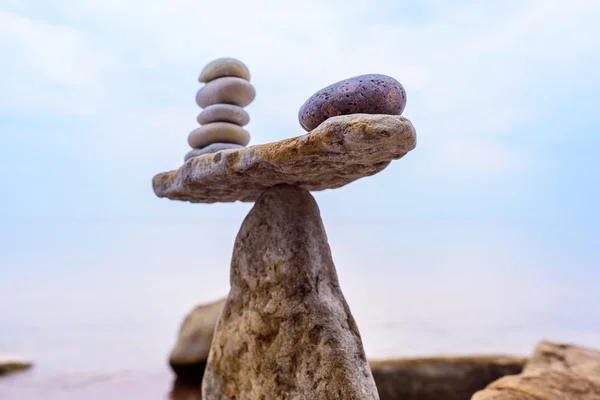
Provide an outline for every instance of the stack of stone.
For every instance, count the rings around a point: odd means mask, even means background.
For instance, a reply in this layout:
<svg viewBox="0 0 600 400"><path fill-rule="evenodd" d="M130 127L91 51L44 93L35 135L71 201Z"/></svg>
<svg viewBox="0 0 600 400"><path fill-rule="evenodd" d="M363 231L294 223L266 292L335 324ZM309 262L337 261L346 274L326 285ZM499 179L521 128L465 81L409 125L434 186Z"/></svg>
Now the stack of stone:
<svg viewBox="0 0 600 400"><path fill-rule="evenodd" d="M158 174L152 179L156 196L196 203L251 201L256 203L242 224L235 241L230 272L230 291L223 305L214 329L205 369L198 369L192 373L202 377L202 400L241 399L317 399L380 400L375 382L364 352L361 336L342 292L318 206L309 192L337 188L383 171L393 160L402 158L416 147L416 132L410 121L401 116L406 99L403 87L393 78L377 74L353 78L333 85L314 95L300 112L300 122L310 133L276 142L201 156L173 171ZM203 107L225 102L222 90L217 101L216 90L208 87L223 78L213 66L200 77L209 83L198 93L198 103ZM254 93L249 91L245 101L234 104L241 108L252 100ZM240 77L239 87L252 87ZM195 356L182 361L199 361Z"/></svg>
<svg viewBox="0 0 600 400"><path fill-rule="evenodd" d="M196 102L204 110L197 116L197 121L201 126L192 131L188 137L188 143L193 149L185 155L185 162L193 157L222 150L237 149L247 146L250 140L250 134L242 127L249 123L250 119L248 114L243 108L250 104L255 98L255 89L250 83L250 73L246 65L240 61L232 58L220 58L209 63L202 71L199 77L199 82L206 84L196 93Z"/></svg>

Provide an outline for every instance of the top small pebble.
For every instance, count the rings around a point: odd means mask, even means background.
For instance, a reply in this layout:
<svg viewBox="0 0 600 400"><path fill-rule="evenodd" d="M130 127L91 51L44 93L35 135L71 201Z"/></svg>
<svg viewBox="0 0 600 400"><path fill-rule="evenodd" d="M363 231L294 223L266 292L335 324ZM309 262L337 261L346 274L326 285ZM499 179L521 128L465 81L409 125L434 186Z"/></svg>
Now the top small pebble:
<svg viewBox="0 0 600 400"><path fill-rule="evenodd" d="M238 77L250 82L250 74L249 70L245 64L238 60L233 58L221 58L213 61L206 65L200 74L198 80L202 83L207 83L218 78L225 77Z"/></svg>

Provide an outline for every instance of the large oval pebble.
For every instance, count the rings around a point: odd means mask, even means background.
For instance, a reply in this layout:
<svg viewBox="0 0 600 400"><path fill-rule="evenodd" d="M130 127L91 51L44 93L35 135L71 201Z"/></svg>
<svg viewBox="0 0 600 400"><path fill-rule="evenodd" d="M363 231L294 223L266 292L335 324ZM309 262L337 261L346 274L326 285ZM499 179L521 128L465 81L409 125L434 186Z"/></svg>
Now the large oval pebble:
<svg viewBox="0 0 600 400"><path fill-rule="evenodd" d="M304 129L309 131L315 128L330 117L360 113L371 114L379 114L400 115L404 110L406 103L406 94L404 88L398 81L391 77L379 74L367 74L340 81L329 86L319 91L309 98L299 110L299 122Z"/></svg>
<svg viewBox="0 0 600 400"><path fill-rule="evenodd" d="M199 124L203 125L215 122L228 122L243 126L247 125L250 120L248 113L241 107L229 104L214 104L206 108L198 115L197 120Z"/></svg>
<svg viewBox="0 0 600 400"><path fill-rule="evenodd" d="M183 161L187 161L191 158L204 154L213 153L224 150L240 149L245 147L240 145L231 143L213 143L201 149L193 149L186 154Z"/></svg>
<svg viewBox="0 0 600 400"><path fill-rule="evenodd" d="M203 108L219 103L232 104L241 107L245 107L253 101L255 97L255 89L250 83L243 79L236 77L222 77L209 82L200 89L196 95L196 101L199 106Z"/></svg>
<svg viewBox="0 0 600 400"><path fill-rule="evenodd" d="M227 58L222 58L212 61L204 67L198 79L202 83L206 83L218 78L230 76L242 78L247 81L250 81L250 73L246 65L237 59L225 57Z"/></svg>
<svg viewBox="0 0 600 400"><path fill-rule="evenodd" d="M239 126L231 123L221 122L216 122L210 124L204 125L197 128L190 133L188 137L188 142L191 147L196 149L200 149L214 143L229 143L238 144L245 147L250 141L250 135L246 130Z"/></svg>

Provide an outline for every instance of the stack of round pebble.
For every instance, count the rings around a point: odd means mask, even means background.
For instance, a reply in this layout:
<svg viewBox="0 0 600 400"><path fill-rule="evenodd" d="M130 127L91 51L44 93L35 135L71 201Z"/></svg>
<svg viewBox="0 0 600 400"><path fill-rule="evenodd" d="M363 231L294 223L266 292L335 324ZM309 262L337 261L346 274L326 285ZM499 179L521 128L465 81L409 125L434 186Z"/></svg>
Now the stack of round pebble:
<svg viewBox="0 0 600 400"><path fill-rule="evenodd" d="M247 146L250 140L250 134L242 127L249 123L250 119L248 114L243 108L250 104L255 98L255 89L250 83L250 73L245 64L238 60L231 58L220 58L209 63L201 72L198 81L206 84L196 93L196 102L204 110L197 116L197 121L201 126L192 131L188 137L188 143L193 149L185 155L185 162L193 157L208 153L213 153L221 150L241 148Z"/></svg>

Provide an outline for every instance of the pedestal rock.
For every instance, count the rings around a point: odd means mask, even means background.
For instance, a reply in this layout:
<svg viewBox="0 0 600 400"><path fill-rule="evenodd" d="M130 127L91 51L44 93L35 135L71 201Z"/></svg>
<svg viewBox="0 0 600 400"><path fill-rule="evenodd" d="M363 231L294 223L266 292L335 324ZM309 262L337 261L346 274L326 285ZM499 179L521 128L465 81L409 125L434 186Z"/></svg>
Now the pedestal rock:
<svg viewBox="0 0 600 400"><path fill-rule="evenodd" d="M318 206L308 191L293 186L279 185L266 190L258 199L243 223L235 242L230 273L231 287L216 327L202 386L203 400L241 400L300 399L323 400L339 399L350 400L372 400L379 399L376 387L365 356L359 331L342 293Z"/></svg>

